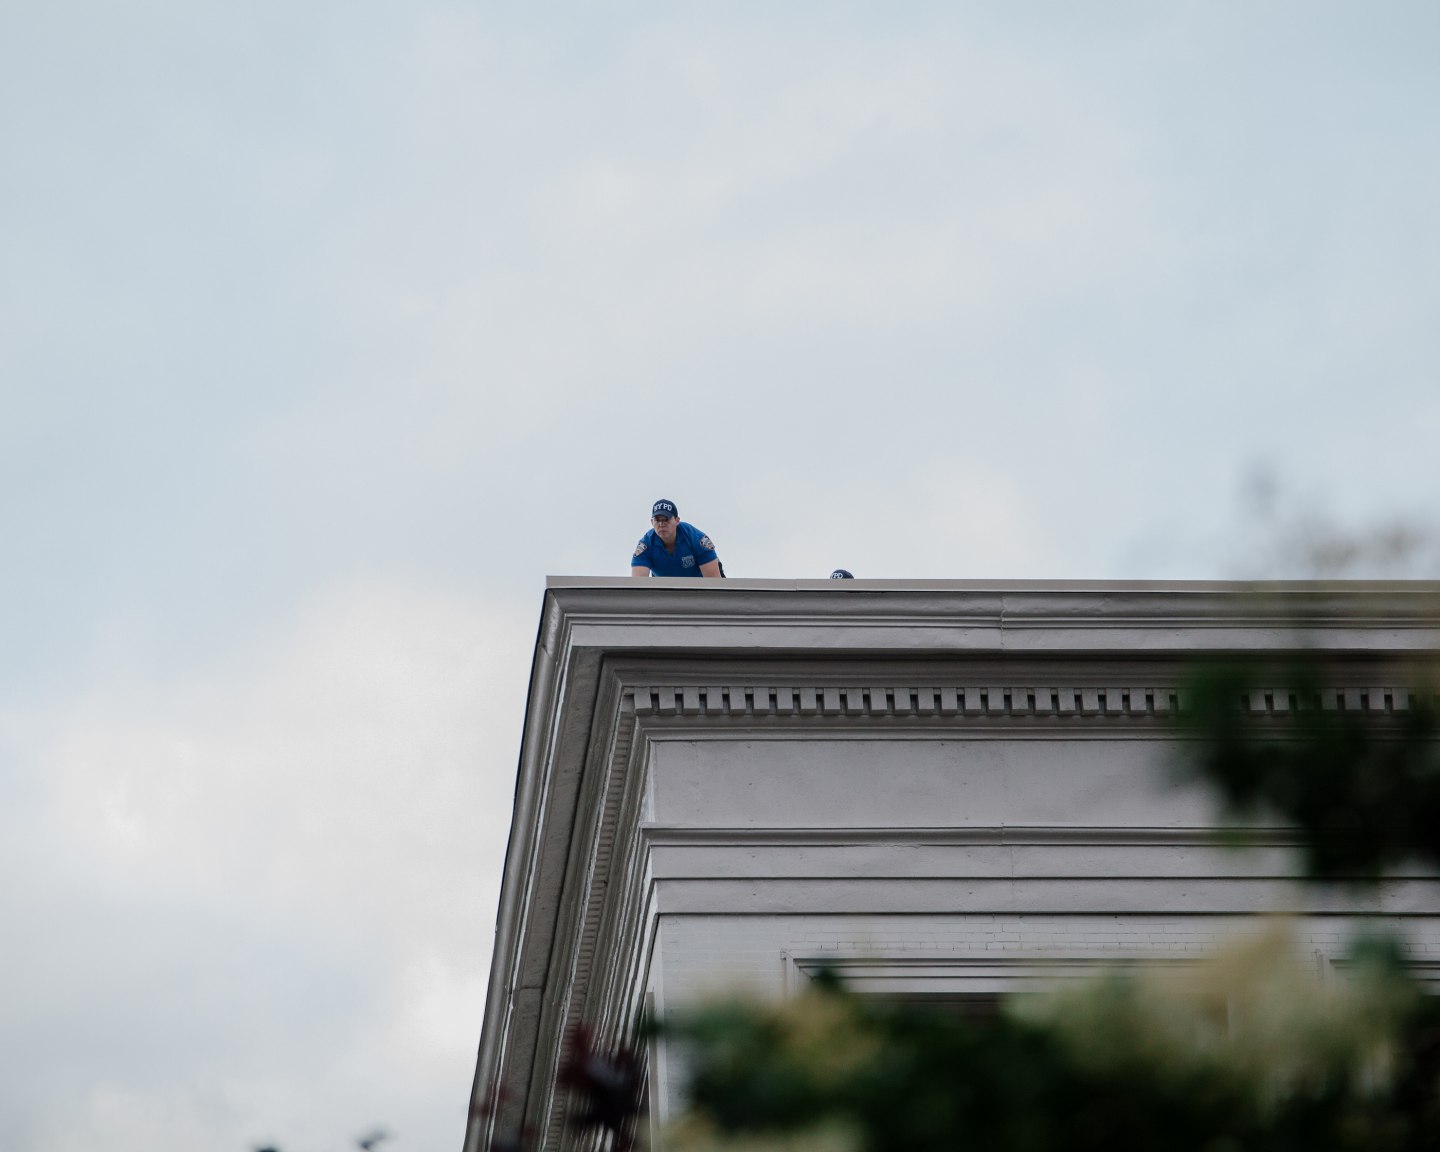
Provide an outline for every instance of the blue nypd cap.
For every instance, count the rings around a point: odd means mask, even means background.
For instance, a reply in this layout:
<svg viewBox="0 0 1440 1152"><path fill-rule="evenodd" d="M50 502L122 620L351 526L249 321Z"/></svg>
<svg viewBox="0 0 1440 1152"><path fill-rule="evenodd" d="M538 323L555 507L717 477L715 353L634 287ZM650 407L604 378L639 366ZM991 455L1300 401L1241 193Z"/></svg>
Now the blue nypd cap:
<svg viewBox="0 0 1440 1152"><path fill-rule="evenodd" d="M833 580L846 579L853 579L855 578L851 572L842 568L833 570L829 578Z"/></svg>
<svg viewBox="0 0 1440 1152"><path fill-rule="evenodd" d="M665 517L678 518L678 511L676 506L672 501L665 499L660 499L655 502L652 507L652 517Z"/></svg>

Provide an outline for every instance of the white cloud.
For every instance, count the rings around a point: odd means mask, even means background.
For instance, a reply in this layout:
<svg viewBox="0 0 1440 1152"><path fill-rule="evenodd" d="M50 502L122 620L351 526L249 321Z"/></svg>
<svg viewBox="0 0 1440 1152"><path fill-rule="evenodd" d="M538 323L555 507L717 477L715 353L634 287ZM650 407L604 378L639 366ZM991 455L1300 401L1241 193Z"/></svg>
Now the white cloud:
<svg viewBox="0 0 1440 1152"><path fill-rule="evenodd" d="M101 1147L245 1147L253 1140L335 1137L377 1120L409 1133L412 1148L458 1139L479 1023L533 630L522 614L397 587L351 587L318 598L242 652L182 678L105 684L42 715L5 716L5 751L21 784L5 822L5 867L24 887L1 895L6 920L24 926L0 958L0 974L27 995L6 1010L7 1062L0 1113L21 1118L6 1145L16 1148Z"/></svg>

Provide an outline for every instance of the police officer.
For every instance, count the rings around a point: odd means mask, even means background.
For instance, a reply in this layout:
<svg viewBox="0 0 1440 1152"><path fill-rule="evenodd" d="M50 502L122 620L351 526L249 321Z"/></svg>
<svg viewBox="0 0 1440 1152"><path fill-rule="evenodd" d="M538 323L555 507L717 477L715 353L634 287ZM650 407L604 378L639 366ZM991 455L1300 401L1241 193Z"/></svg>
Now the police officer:
<svg viewBox="0 0 1440 1152"><path fill-rule="evenodd" d="M830 575L829 579L835 580L844 579L854 579L853 574L848 570L841 568L836 568Z"/></svg>
<svg viewBox="0 0 1440 1152"><path fill-rule="evenodd" d="M672 577L722 577L723 571L714 544L708 536L693 526L679 520L677 507L671 500L656 500L652 508L651 528L639 541L632 556L631 575L637 577L659 576Z"/></svg>

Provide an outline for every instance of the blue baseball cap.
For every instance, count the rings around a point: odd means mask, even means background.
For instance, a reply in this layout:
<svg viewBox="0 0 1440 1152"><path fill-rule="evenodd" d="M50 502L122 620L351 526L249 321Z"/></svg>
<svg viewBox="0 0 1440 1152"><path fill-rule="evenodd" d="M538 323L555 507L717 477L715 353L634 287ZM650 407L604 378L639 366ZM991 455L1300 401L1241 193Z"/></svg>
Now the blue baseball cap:
<svg viewBox="0 0 1440 1152"><path fill-rule="evenodd" d="M833 570L829 578L833 580L840 579L853 579L855 578L851 572L842 568Z"/></svg>
<svg viewBox="0 0 1440 1152"><path fill-rule="evenodd" d="M661 499L655 502L652 507L652 517L665 517L678 518L678 510L676 506L671 500Z"/></svg>

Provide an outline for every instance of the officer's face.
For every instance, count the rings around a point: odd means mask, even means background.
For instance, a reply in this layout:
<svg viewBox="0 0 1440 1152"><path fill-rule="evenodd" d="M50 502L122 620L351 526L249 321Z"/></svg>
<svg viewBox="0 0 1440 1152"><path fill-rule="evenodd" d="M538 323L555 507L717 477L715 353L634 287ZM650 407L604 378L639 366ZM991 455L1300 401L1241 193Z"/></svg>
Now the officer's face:
<svg viewBox="0 0 1440 1152"><path fill-rule="evenodd" d="M667 546L673 543L676 534L677 524L676 518L667 516L653 516L652 525L656 533Z"/></svg>

